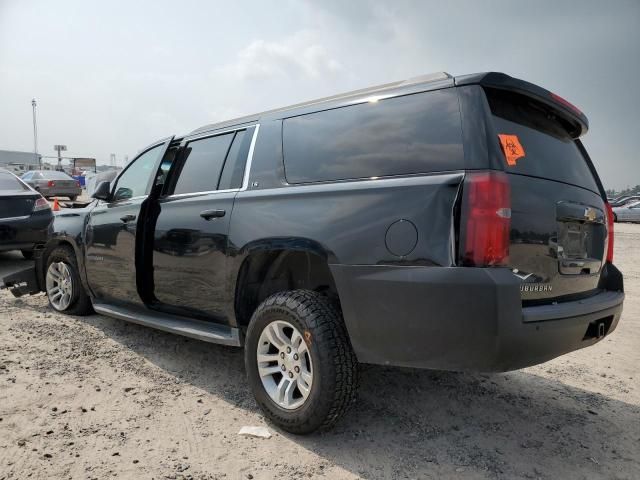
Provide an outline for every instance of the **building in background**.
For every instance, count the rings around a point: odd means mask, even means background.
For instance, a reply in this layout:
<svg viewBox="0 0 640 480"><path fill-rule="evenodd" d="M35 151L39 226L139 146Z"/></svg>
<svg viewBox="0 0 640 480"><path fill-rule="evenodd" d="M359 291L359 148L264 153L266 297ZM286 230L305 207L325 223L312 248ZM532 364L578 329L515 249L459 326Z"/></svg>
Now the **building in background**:
<svg viewBox="0 0 640 480"><path fill-rule="evenodd" d="M27 152L4 150L0 150L0 167L15 173L20 173L39 168L39 163L42 158L41 154L37 156L32 152Z"/></svg>

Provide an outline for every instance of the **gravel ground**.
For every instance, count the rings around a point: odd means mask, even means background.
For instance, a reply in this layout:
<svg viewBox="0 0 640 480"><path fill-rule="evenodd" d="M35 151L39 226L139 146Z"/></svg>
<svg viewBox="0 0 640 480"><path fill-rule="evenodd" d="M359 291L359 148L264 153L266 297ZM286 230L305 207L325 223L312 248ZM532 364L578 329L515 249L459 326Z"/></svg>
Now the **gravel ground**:
<svg viewBox="0 0 640 480"><path fill-rule="evenodd" d="M19 299L0 291L0 479L48 478L223 479L319 478L336 479L470 478L541 478L545 479L640 478L640 306L640 225L618 225L616 233L616 263L624 271L627 296L624 315L616 332L598 345L532 368L505 374L467 374L369 367L364 369L358 405L329 433L298 437L279 431L265 422L247 388L241 351L182 338L97 315L82 318L59 315L49 309L44 295ZM237 436L243 425L267 426L275 436L267 440ZM0 254L0 275L28 264L13 254Z"/></svg>

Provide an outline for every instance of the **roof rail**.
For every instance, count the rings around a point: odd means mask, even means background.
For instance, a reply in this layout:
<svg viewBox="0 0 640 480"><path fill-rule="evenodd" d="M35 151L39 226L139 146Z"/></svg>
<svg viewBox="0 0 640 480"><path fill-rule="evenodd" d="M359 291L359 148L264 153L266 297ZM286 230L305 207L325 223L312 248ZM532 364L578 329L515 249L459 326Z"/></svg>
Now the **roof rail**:
<svg viewBox="0 0 640 480"><path fill-rule="evenodd" d="M249 123L264 115L306 106L311 106L317 104L380 91L399 87L446 80L453 79L453 76L446 72L436 72L390 83L373 86L320 98L266 111L259 113L203 126L191 132L190 134L198 133L232 125L237 124Z"/></svg>

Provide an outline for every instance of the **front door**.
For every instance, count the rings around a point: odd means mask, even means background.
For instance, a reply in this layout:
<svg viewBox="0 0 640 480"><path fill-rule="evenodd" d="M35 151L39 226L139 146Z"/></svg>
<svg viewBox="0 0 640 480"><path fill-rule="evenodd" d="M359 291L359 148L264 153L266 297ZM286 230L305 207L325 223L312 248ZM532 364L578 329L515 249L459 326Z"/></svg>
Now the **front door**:
<svg viewBox="0 0 640 480"><path fill-rule="evenodd" d="M136 249L136 234L139 228L139 216L142 204L147 200L153 182L157 173L160 161L166 150L169 140L146 150L129 164L116 180L111 192L111 198L107 201L99 201L89 215L86 230L86 253L85 261L88 284L95 298L96 303L141 305L141 301L137 292L135 263Z"/></svg>
<svg viewBox="0 0 640 480"><path fill-rule="evenodd" d="M184 141L181 154L169 174L168 189L160 200L153 242L153 277L155 308L169 312L226 323L227 319L225 313L228 301L226 278L226 264L229 226L235 197L242 183L245 163L253 129L224 133L204 138Z"/></svg>

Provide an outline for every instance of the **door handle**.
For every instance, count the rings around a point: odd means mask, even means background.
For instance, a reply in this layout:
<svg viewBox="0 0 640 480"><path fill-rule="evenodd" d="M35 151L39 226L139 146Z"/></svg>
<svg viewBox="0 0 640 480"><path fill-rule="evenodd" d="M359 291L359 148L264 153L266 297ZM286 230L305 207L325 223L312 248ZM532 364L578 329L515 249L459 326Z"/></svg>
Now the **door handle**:
<svg viewBox="0 0 640 480"><path fill-rule="evenodd" d="M121 221L126 223L132 221L133 221L136 219L136 215L130 214L128 214L121 217L120 218Z"/></svg>
<svg viewBox="0 0 640 480"><path fill-rule="evenodd" d="M225 216L226 212L225 210L218 209L215 209L211 210L207 210L200 212L200 216L206 220L210 220L214 218L220 218Z"/></svg>

